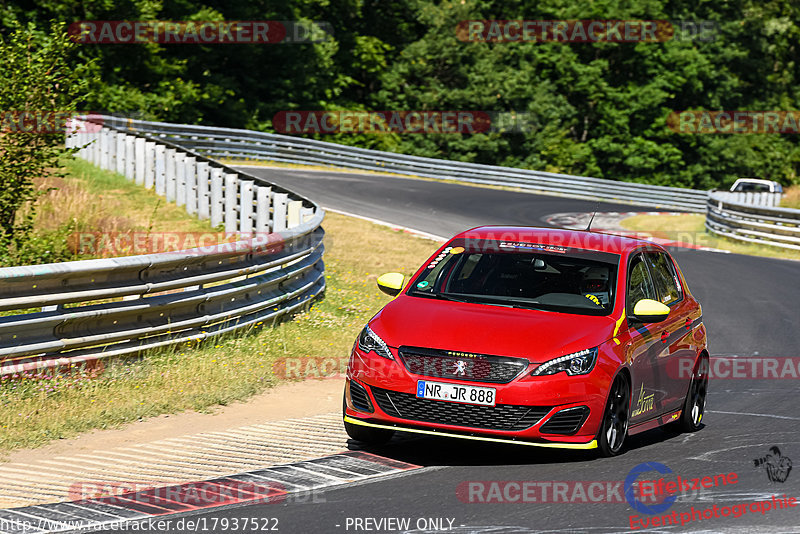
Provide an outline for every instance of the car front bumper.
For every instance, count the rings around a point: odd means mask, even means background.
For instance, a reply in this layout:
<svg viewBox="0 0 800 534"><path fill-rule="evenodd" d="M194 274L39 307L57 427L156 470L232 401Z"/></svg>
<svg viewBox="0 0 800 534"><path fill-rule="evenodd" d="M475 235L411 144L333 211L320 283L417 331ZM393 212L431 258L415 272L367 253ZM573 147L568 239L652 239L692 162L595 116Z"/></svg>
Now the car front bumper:
<svg viewBox="0 0 800 534"><path fill-rule="evenodd" d="M466 381L412 374L397 359L391 360L354 349L347 374L345 421L351 424L483 441L506 442L552 447L588 449L595 448L610 383L605 373L597 369L584 376L569 376L564 373L549 376L530 377L534 364L507 384ZM493 388L496 393L495 408L445 401L418 399L416 393L418 380L432 381ZM354 403L350 390L352 384L357 398Z"/></svg>

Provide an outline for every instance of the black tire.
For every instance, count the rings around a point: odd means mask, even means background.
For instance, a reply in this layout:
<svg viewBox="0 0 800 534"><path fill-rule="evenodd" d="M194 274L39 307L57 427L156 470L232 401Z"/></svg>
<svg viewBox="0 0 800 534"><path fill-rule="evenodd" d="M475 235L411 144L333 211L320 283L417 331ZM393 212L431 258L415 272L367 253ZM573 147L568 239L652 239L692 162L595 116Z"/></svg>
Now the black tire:
<svg viewBox="0 0 800 534"><path fill-rule="evenodd" d="M349 437L356 441L360 442L367 445L381 445L387 443L393 436L395 432L391 430L370 427L354 424L344 421L345 430ZM346 399L343 398L343 416L345 415Z"/></svg>
<svg viewBox="0 0 800 534"><path fill-rule="evenodd" d="M597 439L599 456L610 457L620 454L623 448L628 428L629 420L630 388L627 381L623 375L618 375L612 384Z"/></svg>
<svg viewBox="0 0 800 534"><path fill-rule="evenodd" d="M707 356L702 355L695 366L679 420L675 422L675 429L684 432L695 432L702 427L702 420L704 413L707 395L709 367L709 361Z"/></svg>

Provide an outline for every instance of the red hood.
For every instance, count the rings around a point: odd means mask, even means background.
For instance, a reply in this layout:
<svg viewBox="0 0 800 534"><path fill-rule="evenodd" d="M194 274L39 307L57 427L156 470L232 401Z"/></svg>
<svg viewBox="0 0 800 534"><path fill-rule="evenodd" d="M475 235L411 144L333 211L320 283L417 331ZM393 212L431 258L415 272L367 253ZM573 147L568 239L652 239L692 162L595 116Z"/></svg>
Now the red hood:
<svg viewBox="0 0 800 534"><path fill-rule="evenodd" d="M402 345L494 355L524 357L535 363L540 363L556 357L596 346L612 337L615 321L609 316L587 316L439 300L401 295L383 308L370 322L370 327L390 346L396 348Z"/></svg>

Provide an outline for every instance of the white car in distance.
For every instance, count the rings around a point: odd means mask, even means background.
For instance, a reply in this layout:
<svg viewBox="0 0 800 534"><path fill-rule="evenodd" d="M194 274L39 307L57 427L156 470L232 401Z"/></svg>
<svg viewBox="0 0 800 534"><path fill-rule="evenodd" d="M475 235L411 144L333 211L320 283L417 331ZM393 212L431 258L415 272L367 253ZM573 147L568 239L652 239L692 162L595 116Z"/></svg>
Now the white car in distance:
<svg viewBox="0 0 800 534"><path fill-rule="evenodd" d="M782 193L783 191L782 186L778 182L767 180L751 178L739 178L733 185L730 190L732 192L755 192Z"/></svg>

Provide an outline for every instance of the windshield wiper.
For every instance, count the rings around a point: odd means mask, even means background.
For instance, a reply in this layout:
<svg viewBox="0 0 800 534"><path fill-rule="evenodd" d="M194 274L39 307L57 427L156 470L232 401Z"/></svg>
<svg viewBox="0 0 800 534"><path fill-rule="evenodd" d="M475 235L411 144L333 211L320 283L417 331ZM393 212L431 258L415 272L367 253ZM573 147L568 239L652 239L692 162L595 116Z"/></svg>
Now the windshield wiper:
<svg viewBox="0 0 800 534"><path fill-rule="evenodd" d="M478 303L486 303L508 307L522 309L535 309L530 306L530 304L536 304L526 300L505 297L501 297L489 295L475 295L473 294L467 295L472 298L468 300L454 297L449 293L440 292L439 295L447 299L459 302Z"/></svg>
<svg viewBox="0 0 800 534"><path fill-rule="evenodd" d="M475 303L475 301L456 297L452 296L452 294L441 292L437 293L433 293L432 295L445 300L464 303Z"/></svg>

